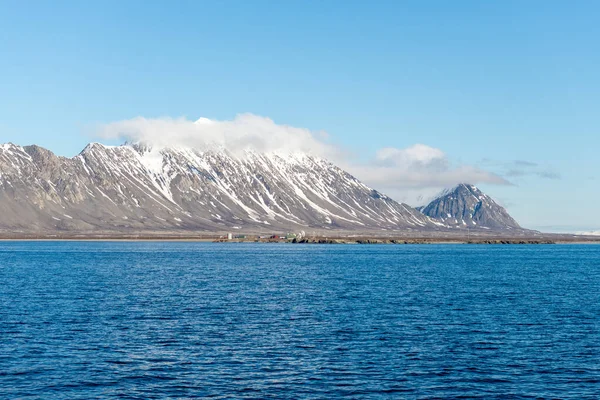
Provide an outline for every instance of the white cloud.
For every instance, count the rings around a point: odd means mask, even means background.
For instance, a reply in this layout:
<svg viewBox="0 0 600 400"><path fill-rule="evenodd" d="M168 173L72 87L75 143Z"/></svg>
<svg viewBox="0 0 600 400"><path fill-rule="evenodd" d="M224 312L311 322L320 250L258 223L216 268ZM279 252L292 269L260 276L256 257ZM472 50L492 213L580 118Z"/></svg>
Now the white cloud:
<svg viewBox="0 0 600 400"><path fill-rule="evenodd" d="M422 144L417 144L403 149L391 148L385 148L378 151L373 162L361 165L345 165L348 170L366 183L400 201L406 202L412 205L419 205L425 203L429 200L443 188L451 187L459 183L466 183L477 184L481 183L500 184L508 184L510 183L500 176L469 165L454 165L442 150Z"/></svg>
<svg viewBox="0 0 600 400"><path fill-rule="evenodd" d="M389 148L381 148L376 154L376 160L383 164L399 165L397 164L406 165L410 164L417 165L428 165L433 166L437 164L445 164L446 160L444 152L439 149L420 144L416 144L405 149Z"/></svg>
<svg viewBox="0 0 600 400"><path fill-rule="evenodd" d="M156 147L188 147L203 149L218 146L237 154L246 149L251 149L261 152L275 152L286 153L301 152L327 158L370 186L398 200L414 205L419 205L427 200L441 189L463 182L475 184L481 183L504 184L509 183L500 176L472 166L453 164L442 150L422 144L416 144L403 149L388 147L380 149L371 160L365 163L355 163L344 149L334 147L326 142L327 134L323 132L314 132L307 129L277 124L271 119L251 114L241 114L229 121L220 121L203 118L193 121L183 118L162 118L148 119L140 117L111 123L103 126L99 129L99 135L104 138L119 139L146 143Z"/></svg>
<svg viewBox="0 0 600 400"><path fill-rule="evenodd" d="M147 119L142 117L110 123L101 127L98 132L101 137L109 139L125 139L130 141L146 143L156 147L188 147L203 149L215 146L223 147L234 153L247 149L251 149L261 152L302 152L325 157L335 153L335 149L316 137L325 135L307 129L277 124L271 119L251 114L241 114L229 121L221 121L204 118L193 121L183 118L163 118Z"/></svg>

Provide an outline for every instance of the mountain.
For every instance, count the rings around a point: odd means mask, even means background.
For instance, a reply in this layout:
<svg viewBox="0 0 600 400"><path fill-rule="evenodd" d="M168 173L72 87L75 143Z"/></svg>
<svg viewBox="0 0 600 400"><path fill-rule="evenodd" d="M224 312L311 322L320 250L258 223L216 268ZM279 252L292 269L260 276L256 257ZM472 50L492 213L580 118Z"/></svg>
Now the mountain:
<svg viewBox="0 0 600 400"><path fill-rule="evenodd" d="M137 143L111 147L92 142L78 155L72 158L59 157L39 146L20 146L8 143L0 146L0 233L42 233L65 232L69 233L220 232L228 231L251 232L288 231L302 229L369 231L417 231L447 229L444 224L367 186L327 160L303 154L265 154L249 151L234 155L223 149L201 151L183 148L155 149Z"/></svg>
<svg viewBox="0 0 600 400"><path fill-rule="evenodd" d="M467 184L460 184L451 189L446 190L426 206L419 210L425 215L438 220L448 226L488 229L497 231L516 230L522 230L518 223L508 214L506 210L495 202L492 198L480 191L477 187Z"/></svg>

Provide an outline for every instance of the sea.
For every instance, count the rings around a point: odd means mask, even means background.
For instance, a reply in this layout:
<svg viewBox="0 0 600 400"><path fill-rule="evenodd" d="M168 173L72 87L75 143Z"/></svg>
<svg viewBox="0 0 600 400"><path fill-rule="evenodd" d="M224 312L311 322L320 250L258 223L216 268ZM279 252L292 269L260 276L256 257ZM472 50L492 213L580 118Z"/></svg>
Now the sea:
<svg viewBox="0 0 600 400"><path fill-rule="evenodd" d="M600 245L469 245L465 244L391 245L321 245L297 244L156 242L32 242L0 242L0 399L304 399L369 398L418 399L479 398L483 399L600 398Z"/></svg>

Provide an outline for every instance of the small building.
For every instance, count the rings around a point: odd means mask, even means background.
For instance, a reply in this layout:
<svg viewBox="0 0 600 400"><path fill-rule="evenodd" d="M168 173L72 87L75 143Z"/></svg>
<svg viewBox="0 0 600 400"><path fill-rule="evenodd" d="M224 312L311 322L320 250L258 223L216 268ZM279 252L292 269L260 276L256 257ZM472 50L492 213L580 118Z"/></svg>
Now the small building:
<svg viewBox="0 0 600 400"><path fill-rule="evenodd" d="M230 240L234 239L233 238L233 234L232 233L228 233L227 235L227 239Z"/></svg>

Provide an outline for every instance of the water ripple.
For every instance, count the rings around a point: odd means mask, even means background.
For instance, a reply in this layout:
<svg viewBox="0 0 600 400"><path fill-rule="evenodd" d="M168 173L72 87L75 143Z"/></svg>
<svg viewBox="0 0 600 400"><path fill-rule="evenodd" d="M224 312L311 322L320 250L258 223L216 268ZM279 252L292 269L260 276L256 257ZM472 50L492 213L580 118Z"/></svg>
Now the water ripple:
<svg viewBox="0 0 600 400"><path fill-rule="evenodd" d="M0 245L0 398L114 399L211 398L599 398L600 387L600 246L469 246L465 245L397 246L316 246L264 244L9 242Z"/></svg>

